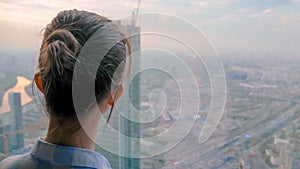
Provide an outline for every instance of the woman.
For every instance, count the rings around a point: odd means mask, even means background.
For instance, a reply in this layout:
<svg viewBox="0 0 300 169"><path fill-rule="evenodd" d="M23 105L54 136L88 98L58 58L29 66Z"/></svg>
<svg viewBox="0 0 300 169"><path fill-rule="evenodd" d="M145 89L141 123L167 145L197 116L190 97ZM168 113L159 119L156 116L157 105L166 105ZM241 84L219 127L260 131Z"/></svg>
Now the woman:
<svg viewBox="0 0 300 169"><path fill-rule="evenodd" d="M130 48L127 40L115 24L110 20L106 18L90 12L74 10L60 12L45 29L38 62L38 71L34 78L36 85L43 94L45 99L47 113L49 116L49 125L46 137L39 140L29 153L23 155L13 156L6 159L0 163L0 169L27 169L70 168L74 169L107 168L111 168L107 159L100 154L94 152L96 132L99 125L101 115L111 107L110 114L112 111L114 104L122 94L123 89L121 83L113 83L117 80L120 82L125 67L120 65L125 62L127 51L130 55ZM90 104L85 107L78 107L74 101L74 87L82 84L95 87L94 94L96 101L96 105L90 100L83 101ZM85 61L98 55L101 56L100 63L92 64L88 62L86 67L97 66L96 72L86 76L86 82L74 80L75 75L81 75L85 73L79 69L75 72L76 64L84 65ZM107 52L83 52L83 49L90 38L102 45L112 45Z"/></svg>

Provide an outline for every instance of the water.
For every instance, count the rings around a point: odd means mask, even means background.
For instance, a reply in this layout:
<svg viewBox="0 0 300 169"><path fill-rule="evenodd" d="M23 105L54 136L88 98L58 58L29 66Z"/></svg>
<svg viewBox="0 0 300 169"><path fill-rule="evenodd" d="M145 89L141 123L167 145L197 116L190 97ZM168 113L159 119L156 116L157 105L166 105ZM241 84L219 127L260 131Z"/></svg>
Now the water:
<svg viewBox="0 0 300 169"><path fill-rule="evenodd" d="M18 76L16 77L17 81L16 85L6 91L3 97L2 107L1 105L0 110L0 114L4 114L5 113L10 112L10 110L8 94L12 92L16 92L21 93L21 102L22 106L23 106L32 101L32 97L29 96L25 91L25 87L26 87L31 84L31 80L28 79L22 76Z"/></svg>

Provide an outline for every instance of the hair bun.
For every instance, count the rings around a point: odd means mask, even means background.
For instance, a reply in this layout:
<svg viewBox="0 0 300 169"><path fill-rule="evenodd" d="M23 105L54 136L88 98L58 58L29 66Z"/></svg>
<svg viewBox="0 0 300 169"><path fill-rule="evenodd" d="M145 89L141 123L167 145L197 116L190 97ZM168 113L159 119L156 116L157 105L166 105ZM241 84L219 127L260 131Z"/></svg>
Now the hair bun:
<svg viewBox="0 0 300 169"><path fill-rule="evenodd" d="M70 31L62 29L60 29L55 31L48 36L47 41L48 45L56 41L59 41L64 42L71 51L77 54L80 50L81 46L77 40Z"/></svg>
<svg viewBox="0 0 300 169"><path fill-rule="evenodd" d="M81 45L80 44L73 35L70 31L61 29L55 31L50 34L46 40L47 46L48 46L47 50L47 54L50 62L48 65L50 66L48 71L51 71L52 75L57 75L53 77L61 78L67 73L73 70L76 62L76 58L81 49ZM66 77L71 77L69 76L64 76Z"/></svg>

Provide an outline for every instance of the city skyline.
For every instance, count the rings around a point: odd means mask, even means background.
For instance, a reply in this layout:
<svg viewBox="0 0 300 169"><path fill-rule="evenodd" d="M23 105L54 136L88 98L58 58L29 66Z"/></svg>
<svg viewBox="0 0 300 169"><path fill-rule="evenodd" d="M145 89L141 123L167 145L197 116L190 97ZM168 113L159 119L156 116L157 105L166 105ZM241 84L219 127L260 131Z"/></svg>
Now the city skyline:
<svg viewBox="0 0 300 169"><path fill-rule="evenodd" d="M94 149L108 159L112 167L117 169L126 168L205 168L280 169L292 169L300 167L300 81L299 53L300 35L300 0L248 0L244 1L232 0L199 1L169 0L164 1L152 0L141 1L140 9L136 10L138 1L133 0L127 1L116 0L111 2L105 1L89 0L84 3L77 0L69 2L56 0L49 2L31 0L27 1L17 0L13 1L3 0L0 4L0 73L0 151L0 163L3 157L28 152L33 144L47 133L48 118L42 95L31 80L36 72L43 27L61 10L74 8L96 12L113 20L130 37L132 52L132 62L130 75L123 83L123 94L115 104L109 124L106 120L109 109L100 119L100 125ZM5 147L5 137L9 135L11 144ZM9 152L3 149L11 145L15 147ZM207 139L199 139L202 133L208 135ZM13 96L18 104L14 109ZM133 18L138 10L139 17ZM12 130L18 134L7 133ZM144 14L148 12L155 12L155 14Z"/></svg>

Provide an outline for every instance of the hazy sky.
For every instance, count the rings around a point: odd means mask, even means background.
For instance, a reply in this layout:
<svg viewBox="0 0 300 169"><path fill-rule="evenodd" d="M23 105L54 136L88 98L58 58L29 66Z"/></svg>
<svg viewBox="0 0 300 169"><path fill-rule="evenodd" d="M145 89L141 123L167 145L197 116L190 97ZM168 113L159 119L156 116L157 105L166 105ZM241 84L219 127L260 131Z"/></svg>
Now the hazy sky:
<svg viewBox="0 0 300 169"><path fill-rule="evenodd" d="M212 1L182 0L141 0L140 12L160 12L172 14L184 18L195 25L205 33L211 40L221 54L228 54L235 53L246 55L254 54L269 55L299 57L300 33L300 0L216 0ZM119 18L130 15L138 3L136 0L112 0L108 1L96 0L91 0L81 1L77 0L65 1L51 0L47 1L33 0L0 0L0 44L1 48L38 48L40 43L40 30L60 11L64 9L82 9L96 12L113 19ZM153 25L159 26L159 22L153 19Z"/></svg>

